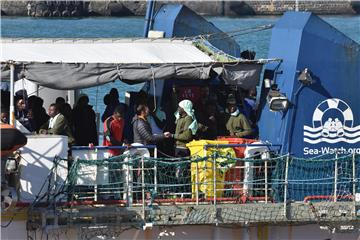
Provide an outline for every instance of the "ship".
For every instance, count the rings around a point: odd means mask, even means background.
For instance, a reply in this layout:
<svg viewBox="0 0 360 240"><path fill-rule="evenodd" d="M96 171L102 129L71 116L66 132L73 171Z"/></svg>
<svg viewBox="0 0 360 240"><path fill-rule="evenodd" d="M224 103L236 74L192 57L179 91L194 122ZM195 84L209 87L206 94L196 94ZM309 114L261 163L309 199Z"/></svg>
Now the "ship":
<svg viewBox="0 0 360 240"><path fill-rule="evenodd" d="M119 80L129 84L145 82L143 90L154 96L154 105L160 108L176 93L188 98L196 97L200 87L211 85L214 89L258 89L254 100L258 110L256 117L259 135L258 139L247 139L223 137L212 140L201 139L188 143L192 156L183 158L163 157L157 145L116 146L126 152L113 158L108 155L109 146L73 146L69 149L66 136L25 134L28 144L19 148L15 155L1 158L6 164L7 187L2 188L2 238L7 239L177 239L358 239L360 234L360 111L358 91L360 82L360 45L311 12L287 12L272 26L261 26L253 31L271 29L272 35L267 59L255 59L250 50L242 52L234 39L188 8L179 4L165 4L155 13L154 2L149 1L144 36L140 39L2 39L1 78L10 82L10 94L14 95L16 88L26 85L27 91L42 97L46 105L54 101L56 96L66 96L71 104L78 96L78 89L104 84ZM13 102L10 109L10 123L20 131L27 132L14 118ZM128 91L126 95L126 104L132 108L137 93Z"/></svg>

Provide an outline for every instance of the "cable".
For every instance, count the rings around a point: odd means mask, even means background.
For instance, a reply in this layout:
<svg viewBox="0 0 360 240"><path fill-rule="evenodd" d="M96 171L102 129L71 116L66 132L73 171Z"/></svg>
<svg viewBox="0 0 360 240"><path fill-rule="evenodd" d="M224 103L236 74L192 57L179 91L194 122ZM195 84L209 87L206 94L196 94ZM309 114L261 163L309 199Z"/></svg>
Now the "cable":
<svg viewBox="0 0 360 240"><path fill-rule="evenodd" d="M266 25L262 26L258 27L260 28L255 28L249 31L245 32L240 32L236 34L230 35L228 37L224 37L212 38L208 40L218 40L227 38L232 37L244 35L251 33L253 33L266 30L270 29L274 26L272 25Z"/></svg>
<svg viewBox="0 0 360 240"><path fill-rule="evenodd" d="M248 31L242 34L245 34L265 30L272 28L273 28L274 24L268 24L266 25L261 25L259 26L246 28L242 29L238 29L230 31L224 32L213 33L205 34L201 34L183 38L181 39L187 40L199 38L201 39L202 37L209 38L212 36L218 35L227 35L223 37L210 39L212 40L218 39L231 38L232 36L236 36L240 34L231 34L232 33L240 33L246 31ZM230 34L229 36L226 34ZM175 37L174 39L176 39Z"/></svg>
<svg viewBox="0 0 360 240"><path fill-rule="evenodd" d="M1 225L1 228L7 228L13 221L16 215L19 214L22 209L26 208L26 206L22 206L24 207L19 208L13 215L7 224L3 225Z"/></svg>
<svg viewBox="0 0 360 240"><path fill-rule="evenodd" d="M6 225L1 225L1 228L7 228L12 222L15 216L15 214L14 214Z"/></svg>

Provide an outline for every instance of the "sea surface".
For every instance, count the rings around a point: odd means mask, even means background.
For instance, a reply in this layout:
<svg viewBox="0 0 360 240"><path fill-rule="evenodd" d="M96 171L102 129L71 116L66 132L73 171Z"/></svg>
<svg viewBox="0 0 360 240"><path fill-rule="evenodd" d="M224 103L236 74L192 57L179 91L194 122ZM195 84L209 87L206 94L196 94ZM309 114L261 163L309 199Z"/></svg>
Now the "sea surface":
<svg viewBox="0 0 360 240"><path fill-rule="evenodd" d="M55 19L20 17L1 17L1 37L22 38L103 38L142 37L144 25L144 18L140 17L125 17L121 18L109 17L83 18L78 19L70 18L62 19L64 18ZM239 18L217 17L206 18L219 28L226 32L269 24L275 24L279 17L263 16L261 17L247 17ZM236 36L235 39L240 45L242 51L247 49L255 51L257 58L266 58L271 36L271 30L262 31L244 35ZM138 90L142 87L142 84L134 85L128 85L118 81L104 85L81 90L89 95L90 101L96 111L102 113L104 109L103 96L113 87L117 87L123 100L124 98L124 92ZM360 44L360 16L324 16L322 18L351 38Z"/></svg>

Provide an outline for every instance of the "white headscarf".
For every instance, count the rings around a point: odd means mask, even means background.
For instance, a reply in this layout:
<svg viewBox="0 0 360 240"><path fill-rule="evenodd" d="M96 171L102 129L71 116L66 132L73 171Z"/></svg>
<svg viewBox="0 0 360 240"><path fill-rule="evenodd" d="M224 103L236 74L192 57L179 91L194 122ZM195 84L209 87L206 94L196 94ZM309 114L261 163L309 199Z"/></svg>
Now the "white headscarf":
<svg viewBox="0 0 360 240"><path fill-rule="evenodd" d="M190 125L189 128L192 132L193 135L195 135L198 129L198 124L196 119L195 116L192 102L189 100L184 100L179 103L179 107L181 107L187 114L189 116L193 119L193 121ZM175 113L176 121L177 122L180 117L180 115L178 111Z"/></svg>

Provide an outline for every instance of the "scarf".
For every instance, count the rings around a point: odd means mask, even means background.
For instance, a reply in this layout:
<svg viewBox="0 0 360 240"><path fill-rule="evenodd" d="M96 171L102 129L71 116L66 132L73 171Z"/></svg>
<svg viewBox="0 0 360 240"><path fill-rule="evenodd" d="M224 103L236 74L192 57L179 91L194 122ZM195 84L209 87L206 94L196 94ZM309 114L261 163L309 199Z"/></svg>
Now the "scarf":
<svg viewBox="0 0 360 240"><path fill-rule="evenodd" d="M198 124L194 114L193 105L191 101L189 100L184 100L179 103L179 107L183 108L187 115L191 117L193 120L193 122L189 125L189 129L190 129L193 135L195 135L198 129ZM180 115L178 111L175 113L176 121L177 122L180 117Z"/></svg>

